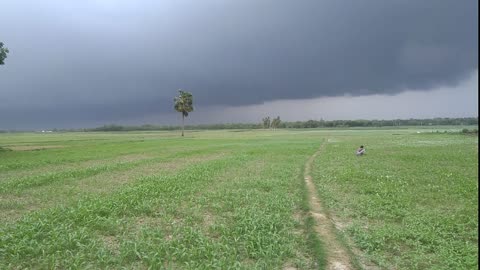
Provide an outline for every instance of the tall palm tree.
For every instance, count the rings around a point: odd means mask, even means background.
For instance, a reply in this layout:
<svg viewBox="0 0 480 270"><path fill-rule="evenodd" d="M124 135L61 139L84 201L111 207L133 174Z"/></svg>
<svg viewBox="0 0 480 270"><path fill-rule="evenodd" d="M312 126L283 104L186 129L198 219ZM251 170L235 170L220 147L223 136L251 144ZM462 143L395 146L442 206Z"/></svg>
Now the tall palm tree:
<svg viewBox="0 0 480 270"><path fill-rule="evenodd" d="M268 117L266 117L262 119L263 125L264 128L266 129L270 128L271 122L269 115Z"/></svg>
<svg viewBox="0 0 480 270"><path fill-rule="evenodd" d="M182 138L184 135L184 118L188 116L189 112L192 112L194 108L193 107L193 97L191 93L182 90L178 90L179 92L179 96L175 97L174 100L174 106L175 110L181 113L182 113Z"/></svg>

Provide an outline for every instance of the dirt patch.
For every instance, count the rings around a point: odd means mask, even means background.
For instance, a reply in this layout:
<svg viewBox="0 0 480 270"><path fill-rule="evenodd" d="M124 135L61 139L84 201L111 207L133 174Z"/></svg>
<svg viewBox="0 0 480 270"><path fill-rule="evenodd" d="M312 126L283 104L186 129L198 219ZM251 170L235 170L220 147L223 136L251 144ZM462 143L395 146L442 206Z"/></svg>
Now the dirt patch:
<svg viewBox="0 0 480 270"><path fill-rule="evenodd" d="M4 148L6 148L15 151L31 151L49 149L59 148L63 148L66 146L62 145L20 145L18 146L8 146Z"/></svg>
<svg viewBox="0 0 480 270"><path fill-rule="evenodd" d="M314 159L317 157L323 148L323 144L320 149L310 157L305 166L304 177L306 185L308 189L310 210L310 214L314 219L316 224L315 226L315 230L326 247L327 253L326 259L327 263L327 269L332 270L348 270L353 269L351 261L347 250L336 238L334 224L328 217L328 215L323 208L320 200L317 196L317 191L311 176L311 170Z"/></svg>
<svg viewBox="0 0 480 270"><path fill-rule="evenodd" d="M12 223L20 219L25 212L36 210L35 206L39 203L39 200L35 198L26 198L18 195L12 194L0 194L0 223Z"/></svg>
<svg viewBox="0 0 480 270"><path fill-rule="evenodd" d="M116 238L115 236L103 236L101 237L106 247L115 255L119 255L120 253L120 244Z"/></svg>
<svg viewBox="0 0 480 270"><path fill-rule="evenodd" d="M148 227L160 227L164 225L164 221L159 217L143 216L136 218L134 225L135 228Z"/></svg>
<svg viewBox="0 0 480 270"><path fill-rule="evenodd" d="M212 214L208 212L206 212L203 216L203 225L208 228L214 225L215 223L215 216Z"/></svg>
<svg viewBox="0 0 480 270"><path fill-rule="evenodd" d="M131 232L138 234L144 229L150 229L154 228L158 229L161 228L161 230L164 235L163 240L166 241L172 241L174 238L174 229L184 222L177 218L170 219L170 218L159 217L143 216L135 218L129 230Z"/></svg>

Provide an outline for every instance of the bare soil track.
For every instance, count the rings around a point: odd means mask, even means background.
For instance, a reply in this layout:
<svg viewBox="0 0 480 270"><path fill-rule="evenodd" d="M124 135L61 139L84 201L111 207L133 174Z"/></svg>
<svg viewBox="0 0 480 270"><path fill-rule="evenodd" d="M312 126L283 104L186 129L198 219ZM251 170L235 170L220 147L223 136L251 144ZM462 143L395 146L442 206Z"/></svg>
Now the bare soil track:
<svg viewBox="0 0 480 270"><path fill-rule="evenodd" d="M353 269L349 254L345 248L336 238L335 230L333 222L329 219L328 215L322 207L320 199L318 197L316 188L311 176L311 170L313 162L323 149L324 144L322 144L318 150L310 157L305 166L304 175L305 182L308 189L309 196L310 214L315 219L315 230L324 244L326 252L327 270L349 270Z"/></svg>

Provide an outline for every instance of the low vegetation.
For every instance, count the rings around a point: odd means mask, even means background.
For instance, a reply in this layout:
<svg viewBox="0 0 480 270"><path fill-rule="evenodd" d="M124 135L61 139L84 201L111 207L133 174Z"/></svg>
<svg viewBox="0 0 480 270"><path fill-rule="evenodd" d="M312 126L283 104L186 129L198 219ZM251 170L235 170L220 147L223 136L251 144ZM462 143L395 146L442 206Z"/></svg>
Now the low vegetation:
<svg viewBox="0 0 480 270"><path fill-rule="evenodd" d="M331 136L324 152L316 161L316 168L314 176L320 194L329 210L336 218L337 227L352 240L352 246L358 248L366 258L385 269L477 269L478 263L478 143L477 138L442 132L435 136L428 134L394 134L385 132L373 134L345 134L341 136ZM358 157L353 154L353 148L363 143L367 150L367 155Z"/></svg>
<svg viewBox="0 0 480 270"><path fill-rule="evenodd" d="M315 140L299 141L288 135L271 140L269 133L259 134L221 133L211 132L192 135L182 139L171 133L98 134L48 134L45 143L63 144L63 148L47 148L37 151L11 151L2 153L2 174L6 175L0 194L0 216L3 223L0 227L0 268L140 268L145 267L175 269L223 269L231 267L238 269L257 269L291 267L302 269L314 268L314 261L303 233L302 182L298 181L306 159L316 147ZM4 138L10 144L41 144L45 137L39 134ZM51 165L64 170L50 172Z"/></svg>
<svg viewBox="0 0 480 270"><path fill-rule="evenodd" d="M325 144L315 161L311 172L322 202L337 225L339 240L355 255L356 266L374 265L390 269L471 269L477 266L478 249L478 178L476 174L478 145L475 137L457 133L439 134L408 129L381 130L280 130L274 133L268 130L190 131L181 139L178 132L163 131L159 132L11 133L0 134L1 145L10 151L0 151L0 269L47 268L63 268L244 269L320 269L327 264L328 249L314 230L315 222L308 213L309 209L303 175L306 162L321 144ZM366 146L367 155L356 157L354 151L361 143Z"/></svg>

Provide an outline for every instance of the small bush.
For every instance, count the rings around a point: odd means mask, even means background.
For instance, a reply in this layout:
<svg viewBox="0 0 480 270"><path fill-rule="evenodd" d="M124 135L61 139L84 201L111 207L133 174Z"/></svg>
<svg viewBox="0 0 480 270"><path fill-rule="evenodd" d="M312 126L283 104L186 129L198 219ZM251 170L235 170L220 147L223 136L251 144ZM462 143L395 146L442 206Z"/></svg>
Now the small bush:
<svg viewBox="0 0 480 270"><path fill-rule="evenodd" d="M12 151L10 149L4 148L0 146L0 152L8 151Z"/></svg>
<svg viewBox="0 0 480 270"><path fill-rule="evenodd" d="M470 130L465 128L463 129L462 129L461 133L464 134L478 135L478 129L474 129Z"/></svg>

